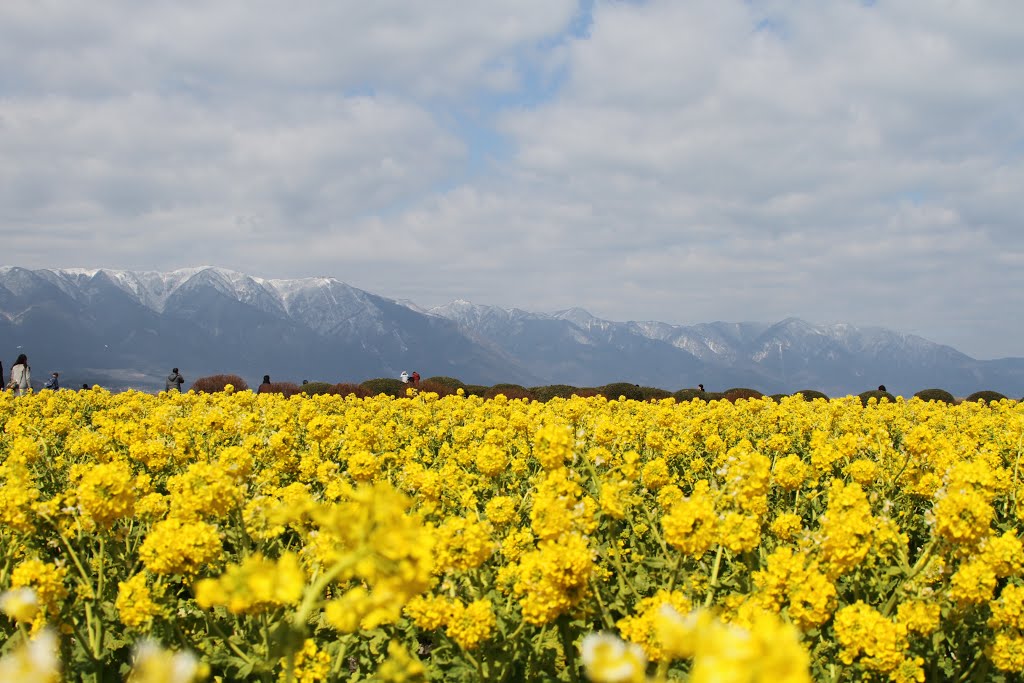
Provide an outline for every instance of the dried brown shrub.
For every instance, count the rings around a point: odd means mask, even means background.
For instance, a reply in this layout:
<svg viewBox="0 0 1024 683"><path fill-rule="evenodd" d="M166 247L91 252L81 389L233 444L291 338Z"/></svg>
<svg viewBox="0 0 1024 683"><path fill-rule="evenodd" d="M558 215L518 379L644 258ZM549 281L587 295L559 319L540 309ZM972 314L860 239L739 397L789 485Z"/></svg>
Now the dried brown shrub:
<svg viewBox="0 0 1024 683"><path fill-rule="evenodd" d="M724 392L724 399L734 403L738 400L743 399L749 400L754 399L759 399L763 397L762 393L754 389L746 388L733 388Z"/></svg>
<svg viewBox="0 0 1024 683"><path fill-rule="evenodd" d="M268 384L261 384L258 393L274 393L283 395L286 398L302 392L300 385L290 382L273 382Z"/></svg>
<svg viewBox="0 0 1024 683"><path fill-rule="evenodd" d="M228 384L232 385L235 391L244 391L249 388L245 380L238 376L233 374L219 374L197 378L189 389L201 393L213 393L223 391Z"/></svg>

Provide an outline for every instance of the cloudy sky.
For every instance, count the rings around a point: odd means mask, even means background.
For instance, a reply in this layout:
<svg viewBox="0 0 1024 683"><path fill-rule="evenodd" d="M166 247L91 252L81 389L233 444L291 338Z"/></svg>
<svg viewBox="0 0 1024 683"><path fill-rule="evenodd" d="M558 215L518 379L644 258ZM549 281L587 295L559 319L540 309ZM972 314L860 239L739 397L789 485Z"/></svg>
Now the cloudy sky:
<svg viewBox="0 0 1024 683"><path fill-rule="evenodd" d="M1024 355L1024 2L1013 0L654 0L639 2L595 0L359 0L147 0L3 0L0 9L0 261L5 265L163 270L210 264L265 277L334 276L364 290L429 306L459 299L544 312L580 305L603 318L682 322L801 319L885 326L950 344L978 358Z"/></svg>

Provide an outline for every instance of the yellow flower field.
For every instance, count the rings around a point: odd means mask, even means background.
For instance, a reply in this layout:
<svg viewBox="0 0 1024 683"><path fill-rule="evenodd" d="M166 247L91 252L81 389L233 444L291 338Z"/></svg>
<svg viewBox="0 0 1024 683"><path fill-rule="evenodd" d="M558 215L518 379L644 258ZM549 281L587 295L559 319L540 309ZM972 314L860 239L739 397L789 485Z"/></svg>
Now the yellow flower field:
<svg viewBox="0 0 1024 683"><path fill-rule="evenodd" d="M770 682L831 681L1019 680L1024 671L1024 551L1022 547L1024 404L926 404L918 399L862 406L859 399L645 402L574 398L544 403L423 394L400 399L259 394L111 394L99 390L0 397L0 680L172 681L487 680Z"/></svg>

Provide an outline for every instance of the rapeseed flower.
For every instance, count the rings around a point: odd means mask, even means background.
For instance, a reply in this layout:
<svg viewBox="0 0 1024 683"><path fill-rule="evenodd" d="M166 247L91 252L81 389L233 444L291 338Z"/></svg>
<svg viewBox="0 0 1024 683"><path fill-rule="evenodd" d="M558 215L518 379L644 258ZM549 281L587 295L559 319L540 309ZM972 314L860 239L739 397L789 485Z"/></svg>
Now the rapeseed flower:
<svg viewBox="0 0 1024 683"><path fill-rule="evenodd" d="M668 512L661 519L665 540L668 544L688 555L699 557L709 550L718 538L718 517L714 502L706 486L695 488L693 494L672 504Z"/></svg>
<svg viewBox="0 0 1024 683"><path fill-rule="evenodd" d="M451 610L446 620L445 626L447 635L465 650L472 650L477 648L485 641L492 637L496 624L496 619L491 601L486 599L474 601L465 605L461 602L451 602Z"/></svg>
<svg viewBox="0 0 1024 683"><path fill-rule="evenodd" d="M222 551L221 539L216 527L204 521L189 521L171 517L155 524L143 542L138 554L147 568L155 574L194 574L202 568L220 558Z"/></svg>
<svg viewBox="0 0 1024 683"><path fill-rule="evenodd" d="M77 488L77 500L83 511L99 528L108 528L119 519L131 516L134 512L136 480L126 462L119 460L96 465L83 474Z"/></svg>
<svg viewBox="0 0 1024 683"><path fill-rule="evenodd" d="M267 559L259 554L248 557L239 565L229 565L224 573L217 579L202 579L194 585L197 604L204 609L210 609L215 606L222 606L234 614L251 614L282 606L297 605L302 598L306 584L306 576L295 553L285 553L276 560Z"/></svg>
<svg viewBox="0 0 1024 683"><path fill-rule="evenodd" d="M150 588L148 578L145 573L139 573L129 579L118 584L119 589L115 604L121 622L127 626L134 628L145 628L149 626L155 617L161 613L161 605L153 598L161 596L162 590L158 589L154 590Z"/></svg>

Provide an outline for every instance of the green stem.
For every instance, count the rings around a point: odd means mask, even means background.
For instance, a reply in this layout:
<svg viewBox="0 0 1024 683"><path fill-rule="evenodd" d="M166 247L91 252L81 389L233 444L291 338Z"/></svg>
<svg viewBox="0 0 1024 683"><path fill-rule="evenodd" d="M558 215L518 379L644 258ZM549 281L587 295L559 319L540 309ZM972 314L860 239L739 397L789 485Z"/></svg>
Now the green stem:
<svg viewBox="0 0 1024 683"><path fill-rule="evenodd" d="M0 570L0 585L7 585L7 579L13 560L13 554L10 553L11 549L16 548L17 544L12 542L8 547L8 553L5 558L4 564Z"/></svg>
<svg viewBox="0 0 1024 683"><path fill-rule="evenodd" d="M241 650L238 646L231 642L229 638L220 627L207 616L205 618L208 628L214 631L233 652L244 662L251 667L255 665L252 659Z"/></svg>
<svg viewBox="0 0 1024 683"><path fill-rule="evenodd" d="M519 624L515 630L511 634L507 636L505 640L506 642L511 641L518 637L524 629L526 625L525 620L519 622Z"/></svg>
<svg viewBox="0 0 1024 683"><path fill-rule="evenodd" d="M670 574L669 581L667 588L668 592L672 592L675 587L683 557L683 553L678 552Z"/></svg>
<svg viewBox="0 0 1024 683"><path fill-rule="evenodd" d="M975 655L967 669L964 670L957 680L961 683L968 680L972 678L972 674L974 670L978 665L980 660L980 653Z"/></svg>
<svg viewBox="0 0 1024 683"><path fill-rule="evenodd" d="M259 620L260 622L260 629L263 651L265 656L269 657L270 650L269 637L269 630L268 621L262 613Z"/></svg>
<svg viewBox="0 0 1024 683"><path fill-rule="evenodd" d="M285 668L286 678L286 683L294 683L295 679L295 652L289 651L286 657L286 664Z"/></svg>
<svg viewBox="0 0 1024 683"><path fill-rule="evenodd" d="M104 561L105 557L105 540L103 535L100 535L99 542L99 561L97 583L98 581L97 593L95 597L96 600L101 600L104 591L105 583Z"/></svg>
<svg viewBox="0 0 1024 683"><path fill-rule="evenodd" d="M559 617L558 624L559 632L565 660L566 668L569 673L571 683L579 683L579 676L578 665L576 661L576 654L569 628L567 617L564 615Z"/></svg>
<svg viewBox="0 0 1024 683"><path fill-rule="evenodd" d="M591 580L591 588L599 607L601 611L601 618L604 628L611 630L613 625L609 614L600 594L600 586L595 586L593 580ZM508 639L509 641L521 631L526 621L522 621L515 631Z"/></svg>
<svg viewBox="0 0 1024 683"><path fill-rule="evenodd" d="M341 647L332 666L332 676L336 678L340 675L342 666L343 666L347 649L347 643L342 641Z"/></svg>
<svg viewBox="0 0 1024 683"><path fill-rule="evenodd" d="M1004 506L1004 516L1009 515L1009 504L1012 500L1014 511L1016 511L1017 505L1017 488L1016 483L1018 479L1019 468L1019 464L1022 452L1022 446L1024 446L1024 431L1021 435L1018 440L1017 452L1014 464L1013 479L1013 483L1011 487L1011 495Z"/></svg>
<svg viewBox="0 0 1024 683"><path fill-rule="evenodd" d="M719 544L714 563L711 576L709 582L708 591L705 599L704 606L706 607L710 606L713 599L715 590L718 584L718 575L720 568L724 547L723 545Z"/></svg>
<svg viewBox="0 0 1024 683"><path fill-rule="evenodd" d="M73 622L71 622L71 627L72 631L75 635L77 640L83 643L89 643L89 638L85 635L83 635L80 628ZM94 654L88 650L86 653L93 661L97 661Z"/></svg>
<svg viewBox="0 0 1024 683"><path fill-rule="evenodd" d="M292 619L294 625L304 628L309 615L321 594L328 584L357 563L361 558L361 552L357 552L334 565L308 589L299 608Z"/></svg>
<svg viewBox="0 0 1024 683"><path fill-rule="evenodd" d="M48 517L43 517L51 524L67 550L84 583L92 593L92 600L85 603L86 629L88 636L86 641L90 649L90 655L96 662L100 660L99 644L97 638L95 620L93 615L92 604L97 601L97 595L94 589L90 578L73 547L56 522Z"/></svg>
<svg viewBox="0 0 1024 683"><path fill-rule="evenodd" d="M59 538L64 544L72 560L84 582L91 587L91 583L90 579L78 557L74 549L55 521L47 517L44 517L54 528Z"/></svg>
<svg viewBox="0 0 1024 683"><path fill-rule="evenodd" d="M607 552L607 556L616 568L616 574L621 594L625 594L627 586L632 593L638 598L642 597L631 583L625 581L625 577L630 575L624 569L620 560L620 555L617 548L610 542Z"/></svg>
<svg viewBox="0 0 1024 683"><path fill-rule="evenodd" d="M881 610L882 615L888 616L900 595L904 584L912 580L925 569L931 556L935 546L935 541L933 540L926 545L924 550L915 563L909 570L906 575L895 589Z"/></svg>
<svg viewBox="0 0 1024 683"><path fill-rule="evenodd" d="M908 452L902 466L893 478L892 481L891 488L894 489L903 473L909 465L913 457L912 453ZM881 452L881 447L879 443L879 452Z"/></svg>
<svg viewBox="0 0 1024 683"><path fill-rule="evenodd" d="M668 552L668 547L660 533L657 531L658 527L652 517L650 509L645 507L644 510L647 520L649 533L651 533L662 549L663 553L667 556Z"/></svg>
<svg viewBox="0 0 1024 683"><path fill-rule="evenodd" d="M467 650L463 650L462 654L470 663L476 671L477 673L478 680L486 680L486 677L484 675L483 669L479 661Z"/></svg>
<svg viewBox="0 0 1024 683"><path fill-rule="evenodd" d="M933 540L926 545L924 550L904 580L909 580L915 578L926 566L935 547L935 541Z"/></svg>

